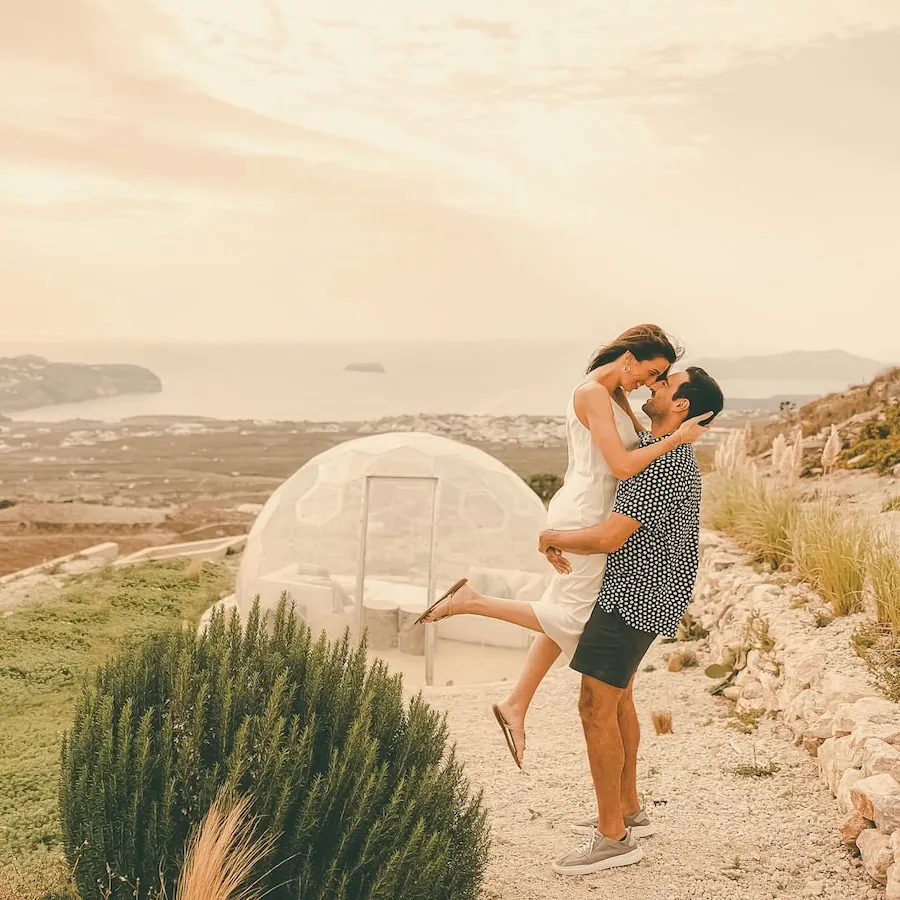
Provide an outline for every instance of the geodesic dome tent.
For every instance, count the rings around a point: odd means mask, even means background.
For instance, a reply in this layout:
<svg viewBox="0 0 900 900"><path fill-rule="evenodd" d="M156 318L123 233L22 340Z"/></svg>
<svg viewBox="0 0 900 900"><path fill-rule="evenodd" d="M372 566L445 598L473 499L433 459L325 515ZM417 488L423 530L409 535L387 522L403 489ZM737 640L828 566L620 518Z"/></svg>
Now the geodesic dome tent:
<svg viewBox="0 0 900 900"><path fill-rule="evenodd" d="M536 550L537 536L547 520L543 504L522 479L496 459L478 449L434 435L419 433L387 433L344 442L311 460L274 492L256 520L248 539L238 577L236 600L244 616L258 595L264 610L274 607L285 590L314 631L327 630L333 637L355 623L355 614L365 618L370 631L380 620L388 630L377 639L385 650L402 644L403 622L426 607L429 582L436 596L463 575L479 589L499 596L538 599L550 568ZM531 638L514 626L461 616L439 624L439 637L525 647ZM397 640L389 633L396 620Z"/></svg>

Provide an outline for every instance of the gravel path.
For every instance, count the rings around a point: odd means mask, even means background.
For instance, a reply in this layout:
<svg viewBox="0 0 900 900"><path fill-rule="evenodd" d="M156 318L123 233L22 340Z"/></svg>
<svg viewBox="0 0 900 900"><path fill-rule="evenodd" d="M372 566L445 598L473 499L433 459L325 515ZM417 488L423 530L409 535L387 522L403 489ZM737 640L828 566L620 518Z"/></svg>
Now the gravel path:
<svg viewBox="0 0 900 900"><path fill-rule="evenodd" d="M661 657L667 647L656 645L645 660L658 670L639 674L635 694L643 731L640 764L640 787L661 833L644 841L646 858L640 865L582 878L556 876L548 863L580 841L567 828L573 818L590 811L593 796L577 711L578 676L566 669L553 672L544 683L530 714L526 773L520 773L511 760L489 705L505 692L500 685L433 689L427 696L436 707L447 710L452 733L472 779L484 787L491 812L493 847L483 900L570 900L574 898L665 900L823 897L827 900L859 900L883 897L859 864L840 845L836 830L835 801L819 783L812 760L792 743L788 730L773 720L763 721L756 733L747 737L727 726L727 703L708 694L709 681L699 669L669 674ZM657 737L649 721L652 711L672 711L675 734ZM758 765L776 764L778 771L768 778L735 775L734 767L754 763L754 750Z"/></svg>

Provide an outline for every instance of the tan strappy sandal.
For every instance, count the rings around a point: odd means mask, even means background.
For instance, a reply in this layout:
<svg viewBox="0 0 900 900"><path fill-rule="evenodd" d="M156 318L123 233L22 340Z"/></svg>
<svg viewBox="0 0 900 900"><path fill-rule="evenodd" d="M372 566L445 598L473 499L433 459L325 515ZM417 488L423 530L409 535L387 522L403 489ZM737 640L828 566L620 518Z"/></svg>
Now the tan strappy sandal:
<svg viewBox="0 0 900 900"><path fill-rule="evenodd" d="M492 707L494 714L503 732L509 750L516 764L520 770L523 769L520 753L515 740L511 727L503 715L498 705L493 703ZM522 753L525 748L524 743L525 733L522 729L523 742Z"/></svg>
<svg viewBox="0 0 900 900"><path fill-rule="evenodd" d="M416 620L415 624L432 624L445 618L449 617L450 613L448 613L435 619L428 618L435 609L443 602L450 599L469 581L466 577L457 582L443 595L436 601Z"/></svg>

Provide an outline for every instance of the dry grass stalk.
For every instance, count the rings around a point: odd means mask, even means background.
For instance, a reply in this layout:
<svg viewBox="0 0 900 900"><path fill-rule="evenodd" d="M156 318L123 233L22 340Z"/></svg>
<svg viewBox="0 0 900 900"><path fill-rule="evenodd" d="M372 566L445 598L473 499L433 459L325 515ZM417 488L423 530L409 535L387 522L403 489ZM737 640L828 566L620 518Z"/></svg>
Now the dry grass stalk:
<svg viewBox="0 0 900 900"><path fill-rule="evenodd" d="M696 654L692 649L676 651L668 654L664 657L669 672L679 672L685 669L694 668L700 664Z"/></svg>
<svg viewBox="0 0 900 900"><path fill-rule="evenodd" d="M190 580L198 583L201 581L203 573L203 562L199 560L192 560L187 564L184 575L186 580Z"/></svg>
<svg viewBox="0 0 900 900"><path fill-rule="evenodd" d="M260 837L255 834L255 821L249 816L250 800L245 796L232 804L220 793L188 844L187 852L179 881L176 900L259 900L261 893L254 884L253 873L257 866L273 849L276 840L271 835Z"/></svg>
<svg viewBox="0 0 900 900"><path fill-rule="evenodd" d="M729 436L721 441L717 447L714 462L714 467L717 471L729 476L744 472L750 464L746 448L746 436L745 432L732 431Z"/></svg>
<svg viewBox="0 0 900 900"><path fill-rule="evenodd" d="M802 435L798 433L792 448L791 471L790 477L792 482L797 480L801 477L803 469L803 444Z"/></svg>
<svg viewBox="0 0 900 900"><path fill-rule="evenodd" d="M839 460L842 449L842 444L836 424L832 424L830 434L823 451L822 459L823 467L826 472L832 470Z"/></svg>
<svg viewBox="0 0 900 900"><path fill-rule="evenodd" d="M749 421L746 422L743 433L742 440L745 456L749 457L753 455L753 447L754 439L753 430Z"/></svg>
<svg viewBox="0 0 900 900"><path fill-rule="evenodd" d="M772 443L771 461L773 471L777 473L781 473L783 469L783 460L787 453L787 443L783 434L778 434L774 439Z"/></svg>
<svg viewBox="0 0 900 900"><path fill-rule="evenodd" d="M652 720L655 731L657 735L669 734L673 734L673 717L671 712L654 712L652 715Z"/></svg>

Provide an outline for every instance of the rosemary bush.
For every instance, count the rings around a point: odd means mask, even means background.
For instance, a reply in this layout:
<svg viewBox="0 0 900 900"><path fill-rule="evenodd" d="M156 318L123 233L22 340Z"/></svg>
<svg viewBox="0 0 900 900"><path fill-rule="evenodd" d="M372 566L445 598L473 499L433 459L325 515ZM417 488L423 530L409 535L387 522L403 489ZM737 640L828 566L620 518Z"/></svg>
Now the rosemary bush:
<svg viewBox="0 0 900 900"><path fill-rule="evenodd" d="M476 897L486 863L488 835L481 794L471 793L453 749L448 747L446 722L418 696L405 704L400 679L379 662L368 664L364 647L314 638L283 600L275 618L264 627L256 608L243 630L236 616L216 615L204 636L178 628L134 646L103 666L84 690L61 754L60 814L66 847L82 897L97 896L98 884L114 898L157 896L162 884L176 884L189 832L200 822L220 791L252 795L260 826L277 838L275 848L259 865L260 888L275 900L411 900L437 898L464 900Z"/></svg>

